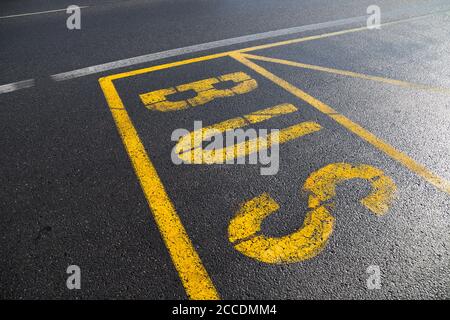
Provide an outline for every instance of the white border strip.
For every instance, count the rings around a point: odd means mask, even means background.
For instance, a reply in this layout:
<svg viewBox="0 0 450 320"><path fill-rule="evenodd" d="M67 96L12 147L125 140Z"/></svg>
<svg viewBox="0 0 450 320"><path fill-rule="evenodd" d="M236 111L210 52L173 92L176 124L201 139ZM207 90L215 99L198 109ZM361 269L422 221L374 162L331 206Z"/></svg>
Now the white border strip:
<svg viewBox="0 0 450 320"><path fill-rule="evenodd" d="M33 79L27 79L29 80L25 80L8 84L2 85L0 85L0 94L11 92L22 89L27 88L33 87L35 84L35 80Z"/></svg>
<svg viewBox="0 0 450 320"><path fill-rule="evenodd" d="M45 11L29 13L19 14L4 16L0 16L0 19L5 19L19 17L34 15L44 14L58 12L67 10L67 8L63 8L65 9L58 9ZM90 6L79 6L80 9L87 8Z"/></svg>
<svg viewBox="0 0 450 320"><path fill-rule="evenodd" d="M50 77L56 81L63 81L81 77L111 70L154 61L167 58L223 47L259 40L294 34L309 31L313 31L333 27L364 22L366 23L368 16L359 16L331 21L289 28L249 35L232 38L200 44L180 48L154 53L139 56L97 65L78 69L53 75ZM387 23L411 21L422 19L437 14L448 13L449 7L444 10L436 11L406 18L385 22ZM395 18L400 14L408 13L404 11L392 11L383 15L384 21Z"/></svg>
<svg viewBox="0 0 450 320"><path fill-rule="evenodd" d="M139 56L127 59L119 60L66 72L55 74L50 77L56 81L62 81L111 70L134 65L177 56L185 54L194 53L207 50L238 44L281 36L310 31L360 22L366 21L367 16L355 17L308 25L284 29L249 35L232 38L195 45L159 52Z"/></svg>
<svg viewBox="0 0 450 320"><path fill-rule="evenodd" d="M139 56L127 59L119 60L107 63L56 74L49 77L56 81L63 81L81 77L106 71L129 66L177 56L185 54L208 50L252 41L265 39L309 31L366 21L367 16L355 17L308 25L272 31L211 42L195 45ZM35 79L31 79L3 85L0 85L0 94L14 91L25 88L33 87L35 83ZM417 20L437 14L448 13L450 9L446 8L446 10L437 11L421 15L389 22L386 23L394 23ZM384 15L385 18L394 16L394 12Z"/></svg>

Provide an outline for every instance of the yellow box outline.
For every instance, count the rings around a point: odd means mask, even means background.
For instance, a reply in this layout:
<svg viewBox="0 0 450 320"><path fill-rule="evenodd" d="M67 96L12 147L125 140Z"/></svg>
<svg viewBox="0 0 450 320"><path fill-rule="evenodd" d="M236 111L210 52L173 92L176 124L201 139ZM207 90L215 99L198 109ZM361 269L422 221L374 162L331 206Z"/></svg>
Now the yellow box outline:
<svg viewBox="0 0 450 320"><path fill-rule="evenodd" d="M126 150L129 156L143 191L158 227L187 294L190 299L219 299L219 295L188 235L157 173L156 169L152 163L115 87L112 81L124 78L194 63L226 57L231 57L273 82L295 96L311 105L321 112L327 115L346 128L402 164L444 192L450 194L450 184L410 158L363 128L337 112L327 105L250 61L251 56L244 53L248 52L265 49L366 30L368 27L362 27L273 43L198 57L121 73L98 79ZM411 20L415 18L394 22L390 22L383 25L391 25Z"/></svg>
<svg viewBox="0 0 450 320"><path fill-rule="evenodd" d="M336 32L278 42L270 44L246 48L236 51L229 51L211 55L169 63L103 77L98 79L122 140L125 147L157 225L189 298L198 300L207 299L219 299L219 295L202 262L191 242L183 225L152 163L115 87L112 81L124 78L199 62L230 56L231 53L240 52L246 52L322 38L364 30L368 28L356 28Z"/></svg>

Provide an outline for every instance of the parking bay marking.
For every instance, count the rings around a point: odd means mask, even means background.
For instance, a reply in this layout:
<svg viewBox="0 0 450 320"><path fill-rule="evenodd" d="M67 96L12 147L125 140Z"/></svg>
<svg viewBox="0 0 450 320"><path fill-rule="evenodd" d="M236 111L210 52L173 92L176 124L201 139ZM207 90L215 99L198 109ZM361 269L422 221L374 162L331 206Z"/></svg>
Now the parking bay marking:
<svg viewBox="0 0 450 320"><path fill-rule="evenodd" d="M98 80L100 84L126 150L128 154L161 234L189 298L194 299L218 299L219 295L190 240L178 215L161 181L155 168L151 162L140 138L113 83L114 80L151 72L194 63L230 56L252 69L329 116L342 125L421 176L441 190L450 193L449 183L432 173L427 169L355 123L339 114L330 107L271 73L246 58L244 52L301 42L301 38L293 41L287 41L250 48L204 56L107 76ZM329 33L321 35L306 37L303 41L316 39L358 31L366 30L362 28Z"/></svg>

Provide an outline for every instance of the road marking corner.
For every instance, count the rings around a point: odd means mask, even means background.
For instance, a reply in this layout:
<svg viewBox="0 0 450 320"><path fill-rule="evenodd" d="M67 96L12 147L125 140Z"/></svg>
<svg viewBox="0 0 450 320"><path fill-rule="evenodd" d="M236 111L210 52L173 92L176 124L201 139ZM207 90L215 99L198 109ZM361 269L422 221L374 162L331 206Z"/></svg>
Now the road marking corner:
<svg viewBox="0 0 450 320"><path fill-rule="evenodd" d="M427 181L438 189L450 195L450 182L435 174L419 163L404 153L397 150L392 146L338 112L326 104L291 84L285 80L277 76L260 66L250 60L252 57L244 53L235 52L229 55L241 63L279 86L290 93L314 107L314 108L328 116L350 131L369 143Z"/></svg>

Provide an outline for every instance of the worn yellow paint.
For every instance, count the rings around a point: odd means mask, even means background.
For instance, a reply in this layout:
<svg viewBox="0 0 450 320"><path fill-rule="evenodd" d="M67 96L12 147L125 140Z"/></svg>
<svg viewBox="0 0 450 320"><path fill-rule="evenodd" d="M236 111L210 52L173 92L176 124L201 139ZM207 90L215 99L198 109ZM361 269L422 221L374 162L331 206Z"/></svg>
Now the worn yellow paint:
<svg viewBox="0 0 450 320"><path fill-rule="evenodd" d="M346 128L403 165L442 191L450 194L450 182L428 170L426 167L420 164L404 153L397 150L392 146L354 122L337 112L331 107L277 76L251 61L246 58L244 54L232 54L231 56L259 74L270 80L295 96L308 103L321 112L327 115Z"/></svg>
<svg viewBox="0 0 450 320"><path fill-rule="evenodd" d="M236 85L230 89L234 94L238 95L247 93L252 91L256 89L257 88L257 84L256 80L252 79L249 75L243 72L237 72L233 73L224 75L218 77L219 81L224 82L231 81L235 83L236 83Z"/></svg>
<svg viewBox="0 0 450 320"><path fill-rule="evenodd" d="M189 298L194 299L218 299L219 295L216 290L201 260L193 246L173 205L157 173L155 168L151 162L143 145L110 78L100 78L99 82L125 147L130 158L157 225L186 291Z"/></svg>
<svg viewBox="0 0 450 320"><path fill-rule="evenodd" d="M257 111L247 115L226 120L216 124L194 131L180 138L175 148L176 153L180 155L187 152L191 152L194 149L200 149L203 141L228 130L233 130L247 126L251 123L258 123L269 119L275 116L279 116L297 111L297 108L291 104L283 104Z"/></svg>
<svg viewBox="0 0 450 320"><path fill-rule="evenodd" d="M380 215L386 213L395 195L396 187L394 182L379 169L368 165L353 166L345 163L335 163L320 169L309 176L304 185L303 189L310 194L308 202L309 211L307 213L302 227L291 234L280 237L271 237L261 234L261 225L264 219L280 209L278 203L265 193L242 204L237 214L230 222L228 230L229 241L234 244L236 250L249 257L265 263L275 264L300 262L318 255L323 249L332 233L335 219L328 210L335 205L332 201L336 194L336 186L344 180L363 179L371 184L372 190L370 194L361 200L362 204L375 214Z"/></svg>
<svg viewBox="0 0 450 320"><path fill-rule="evenodd" d="M220 135L224 132L241 128L256 123L268 120L273 117L295 112L297 108L291 104L282 104L274 107L261 110L255 112L244 116L231 119L194 131L180 138L175 148L176 155L186 163L197 164L218 164L255 153L269 148L274 144L281 144L300 137L320 130L321 126L314 122L303 122L270 134L267 136L257 137L229 146L215 150L206 150L202 149L202 142L216 135Z"/></svg>
<svg viewBox="0 0 450 320"><path fill-rule="evenodd" d="M346 180L357 179L361 179L369 181L372 187L372 193L361 200L361 203L376 215L382 215L386 213L392 201L397 187L391 178L385 175L383 171L375 167L367 165L361 165L355 166L345 163L334 163L326 166L311 174L306 181L303 189L310 194L308 202L310 208L316 208L332 200L336 195L336 185Z"/></svg>
<svg viewBox="0 0 450 320"><path fill-rule="evenodd" d="M382 77L363 74L350 71L342 70L314 65L307 64L286 60L267 57L256 55L249 54L245 54L246 58L279 64L301 68L329 73L339 75L362 79L374 81L402 87L406 88L423 90L440 93L450 94L450 88L446 88L414 83L393 79Z"/></svg>
<svg viewBox="0 0 450 320"><path fill-rule="evenodd" d="M171 111L175 111L185 109L189 106L188 102L184 100L176 101L171 101L167 100L167 96L177 93L177 90L174 88L165 88L167 89L162 89L140 95L141 100L148 109L151 110L166 112Z"/></svg>
<svg viewBox="0 0 450 320"><path fill-rule="evenodd" d="M143 94L140 95L141 100L148 109L164 112L181 110L191 106L193 107L203 105L210 102L215 99L229 97L250 92L257 88L257 82L248 75L242 72L237 72L220 76L217 78L210 78L189 83L180 85L175 88L170 88L162 89ZM167 96L177 93L185 92L187 91L192 91L196 93L195 97L186 100L172 101L167 100ZM215 87L219 82L231 81L237 84L229 89L218 89Z"/></svg>

